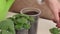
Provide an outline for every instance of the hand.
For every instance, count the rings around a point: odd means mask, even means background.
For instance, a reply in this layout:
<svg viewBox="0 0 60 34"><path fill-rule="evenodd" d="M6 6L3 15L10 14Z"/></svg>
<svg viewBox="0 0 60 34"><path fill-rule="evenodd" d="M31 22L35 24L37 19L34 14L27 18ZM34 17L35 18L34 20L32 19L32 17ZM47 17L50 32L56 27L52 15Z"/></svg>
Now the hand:
<svg viewBox="0 0 60 34"><path fill-rule="evenodd" d="M53 13L54 17L54 21L55 21L57 25L56 25L59 29L60 27L60 4L58 2L58 5L54 6L58 8L54 9Z"/></svg>
<svg viewBox="0 0 60 34"><path fill-rule="evenodd" d="M59 29L60 27L60 11L59 10L56 12L54 12L54 17L53 21L56 22L57 25L56 25Z"/></svg>
<svg viewBox="0 0 60 34"><path fill-rule="evenodd" d="M60 14L59 8L57 11L53 11L53 21L57 23L59 23L60 19L59 12Z"/></svg>
<svg viewBox="0 0 60 34"><path fill-rule="evenodd" d="M59 2L55 1L54 3L53 1L51 5L50 3L50 6L52 10L53 15L54 17L53 16L53 21L55 21L57 25L58 28L60 28L60 15L59 17L60 13L59 15L60 11L60 6Z"/></svg>

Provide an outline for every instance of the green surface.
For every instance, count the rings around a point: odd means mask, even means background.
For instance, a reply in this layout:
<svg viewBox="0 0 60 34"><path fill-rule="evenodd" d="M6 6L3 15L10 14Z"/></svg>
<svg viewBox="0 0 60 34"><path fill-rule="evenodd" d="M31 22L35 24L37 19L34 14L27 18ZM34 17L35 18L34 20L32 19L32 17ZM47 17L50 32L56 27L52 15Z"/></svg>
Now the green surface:
<svg viewBox="0 0 60 34"><path fill-rule="evenodd" d="M12 4L13 4L14 0L0 0L0 21L5 19L6 15L7 15L8 11Z"/></svg>

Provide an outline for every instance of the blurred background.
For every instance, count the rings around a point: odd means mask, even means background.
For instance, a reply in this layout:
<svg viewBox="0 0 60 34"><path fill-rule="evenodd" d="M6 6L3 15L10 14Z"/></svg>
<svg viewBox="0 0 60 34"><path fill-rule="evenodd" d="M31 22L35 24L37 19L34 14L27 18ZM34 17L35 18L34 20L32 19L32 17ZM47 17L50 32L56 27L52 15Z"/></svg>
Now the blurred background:
<svg viewBox="0 0 60 34"><path fill-rule="evenodd" d="M40 17L48 19L52 19L53 16L50 9L47 5L44 0L15 0L15 2L14 3L10 9L10 11L19 13L21 9L28 7L30 7L37 8L41 10L41 14Z"/></svg>

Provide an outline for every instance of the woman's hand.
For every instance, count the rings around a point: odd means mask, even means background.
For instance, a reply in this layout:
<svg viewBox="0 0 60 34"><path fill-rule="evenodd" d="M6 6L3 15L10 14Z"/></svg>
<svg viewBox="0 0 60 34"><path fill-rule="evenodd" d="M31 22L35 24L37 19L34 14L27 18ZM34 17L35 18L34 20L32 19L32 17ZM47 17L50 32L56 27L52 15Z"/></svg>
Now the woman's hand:
<svg viewBox="0 0 60 34"><path fill-rule="evenodd" d="M57 27L59 27L60 29L60 19L59 15L60 11L60 5L58 1L59 0L46 0L46 4L51 8L53 15L53 21L55 21L57 25Z"/></svg>
<svg viewBox="0 0 60 34"><path fill-rule="evenodd" d="M60 5L58 1L56 0L50 4L53 4L51 5L50 5L53 15L54 16L53 21L55 21L57 25L58 28L60 28L60 15L59 17L60 13L59 15L60 11Z"/></svg>
<svg viewBox="0 0 60 34"><path fill-rule="evenodd" d="M59 29L60 27L60 15L59 17L60 13L60 8L55 8L57 9L53 11L53 15L54 15L53 21L55 21L57 25L56 25Z"/></svg>

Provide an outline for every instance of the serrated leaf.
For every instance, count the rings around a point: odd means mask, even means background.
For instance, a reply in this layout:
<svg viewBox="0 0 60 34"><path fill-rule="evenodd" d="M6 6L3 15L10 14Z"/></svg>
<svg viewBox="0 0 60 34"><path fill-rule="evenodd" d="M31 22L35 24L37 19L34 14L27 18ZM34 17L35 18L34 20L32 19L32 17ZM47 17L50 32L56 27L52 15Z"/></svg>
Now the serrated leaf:
<svg viewBox="0 0 60 34"><path fill-rule="evenodd" d="M23 24L28 22L29 21L25 18L21 18L16 20L18 23L22 23Z"/></svg>
<svg viewBox="0 0 60 34"><path fill-rule="evenodd" d="M22 25L15 25L16 30L20 30L24 27Z"/></svg>
<svg viewBox="0 0 60 34"><path fill-rule="evenodd" d="M26 24L26 22L23 26L24 29L30 29L31 25L30 24Z"/></svg>
<svg viewBox="0 0 60 34"><path fill-rule="evenodd" d="M60 32L58 29L59 28L51 28L50 31L52 34L60 34L59 32Z"/></svg>
<svg viewBox="0 0 60 34"><path fill-rule="evenodd" d="M29 21L30 20L32 22L36 21L35 20L34 17L30 17Z"/></svg>

